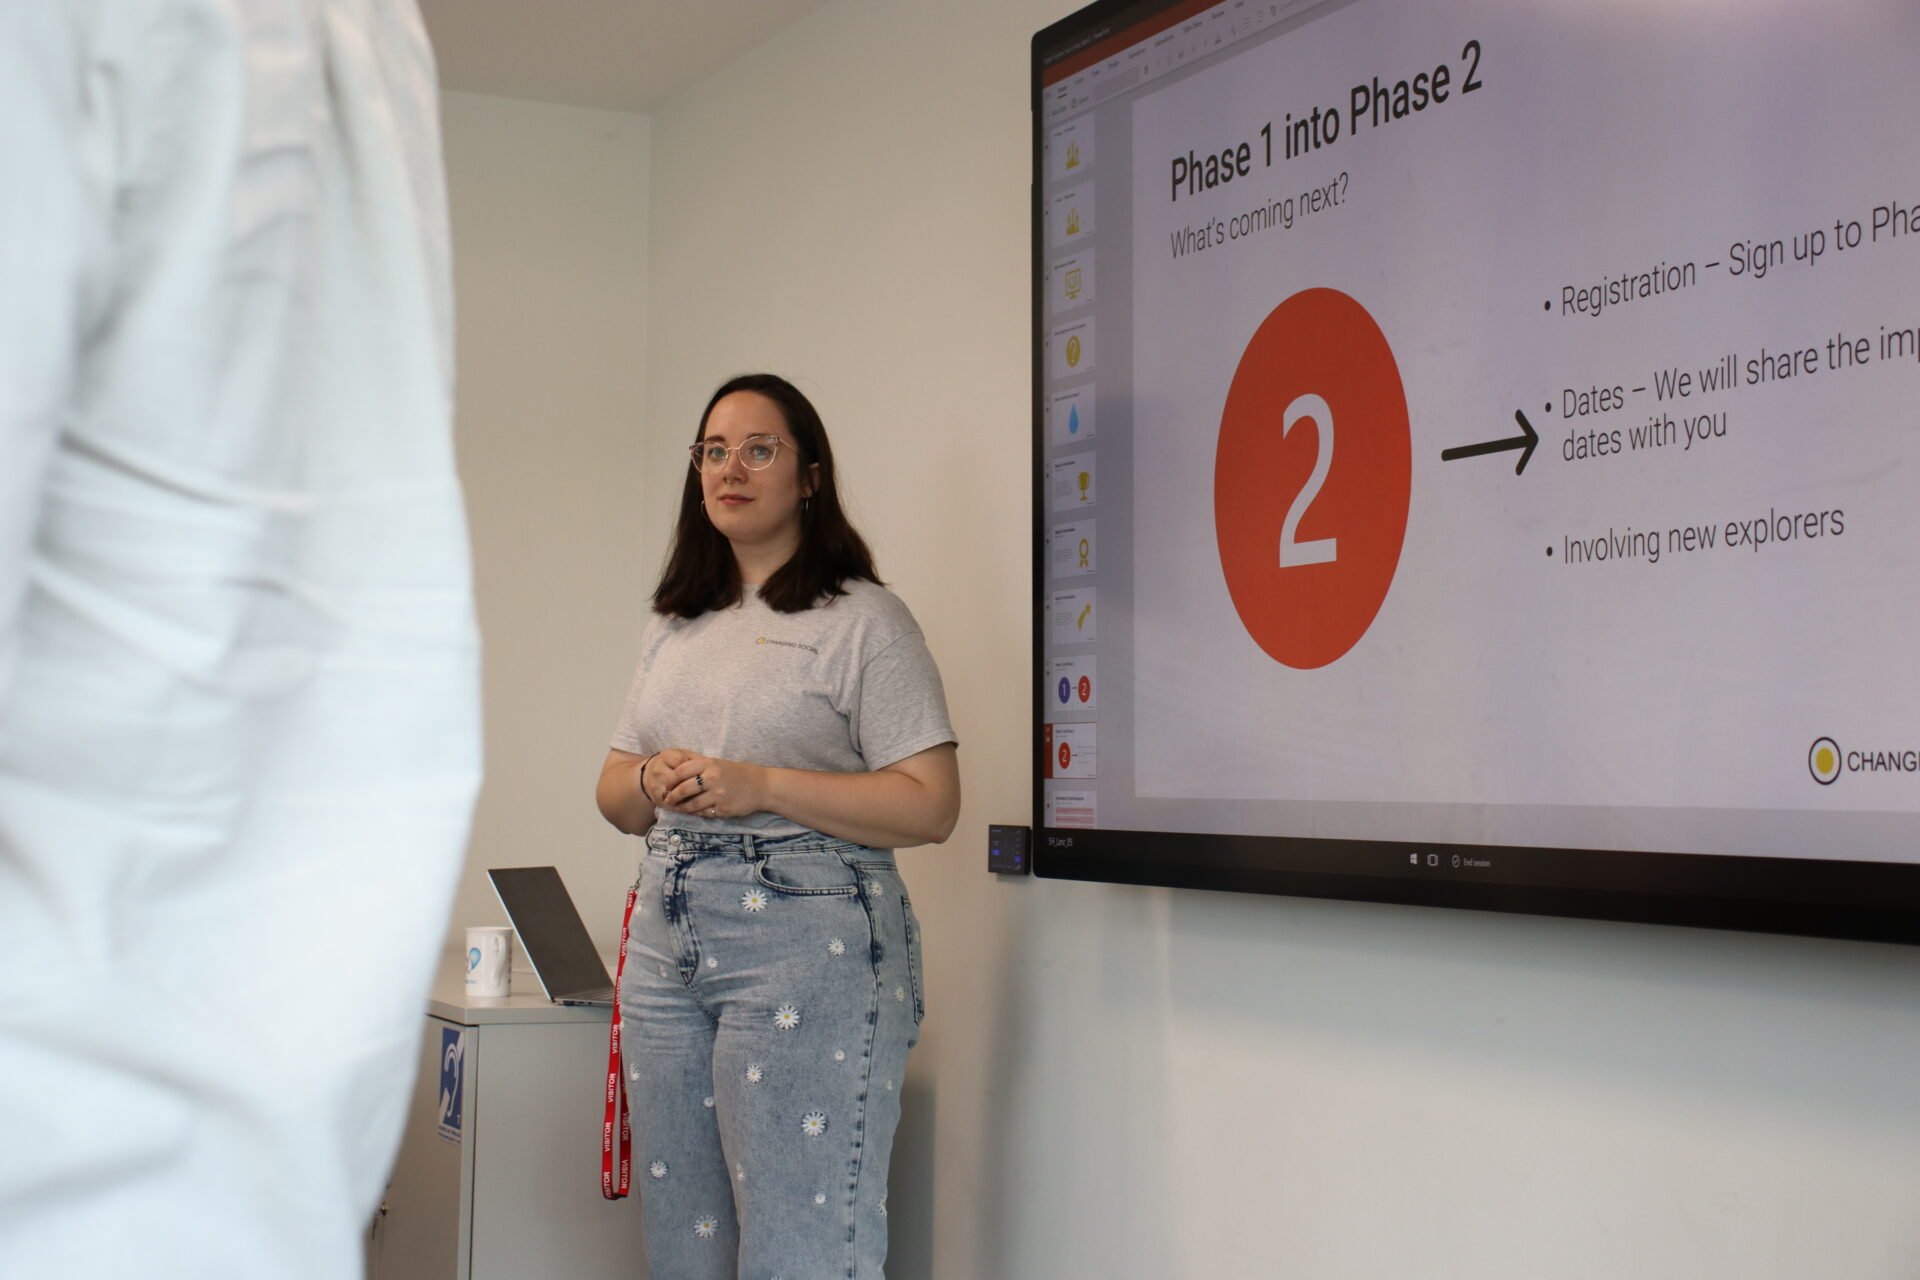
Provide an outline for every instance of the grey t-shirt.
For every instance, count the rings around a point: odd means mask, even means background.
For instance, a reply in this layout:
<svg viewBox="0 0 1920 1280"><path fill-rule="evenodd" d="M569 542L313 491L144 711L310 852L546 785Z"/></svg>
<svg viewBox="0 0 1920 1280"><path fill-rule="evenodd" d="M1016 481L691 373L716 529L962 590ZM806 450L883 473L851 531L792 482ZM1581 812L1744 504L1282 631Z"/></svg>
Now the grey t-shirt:
<svg viewBox="0 0 1920 1280"><path fill-rule="evenodd" d="M639 661L611 747L640 756L675 746L709 756L773 767L842 772L876 771L941 743L955 742L939 674L916 622L907 607L887 589L867 582L849 581L844 595L798 614L772 611L750 587L742 603L689 620L653 615L643 634ZM782 816L761 812L734 818L670 814L673 825L691 830L781 835L805 830Z"/></svg>

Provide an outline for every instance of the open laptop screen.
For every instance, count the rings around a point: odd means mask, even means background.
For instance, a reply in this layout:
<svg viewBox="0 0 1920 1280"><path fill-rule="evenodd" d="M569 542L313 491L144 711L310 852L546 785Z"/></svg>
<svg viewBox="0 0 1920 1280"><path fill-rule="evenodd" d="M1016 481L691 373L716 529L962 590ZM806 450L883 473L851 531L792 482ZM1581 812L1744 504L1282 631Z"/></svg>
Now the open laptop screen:
<svg viewBox="0 0 1920 1280"><path fill-rule="evenodd" d="M613 984L556 867L490 868L488 875L549 998L559 1000L586 995L607 996Z"/></svg>

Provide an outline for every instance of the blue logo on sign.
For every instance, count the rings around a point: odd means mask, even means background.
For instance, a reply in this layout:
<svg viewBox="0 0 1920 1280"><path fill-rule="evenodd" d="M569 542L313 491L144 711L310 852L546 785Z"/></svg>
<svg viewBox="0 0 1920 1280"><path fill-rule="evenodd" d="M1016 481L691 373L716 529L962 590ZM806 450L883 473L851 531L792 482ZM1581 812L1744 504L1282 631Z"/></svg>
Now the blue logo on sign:
<svg viewBox="0 0 1920 1280"><path fill-rule="evenodd" d="M1063 676L1060 680L1057 689L1058 698L1062 704L1066 704L1070 698L1071 686L1068 678Z"/></svg>
<svg viewBox="0 0 1920 1280"><path fill-rule="evenodd" d="M461 1141L463 1121L463 1065L465 1036L462 1029L443 1026L439 1059L439 1104L438 1133L442 1138L456 1142Z"/></svg>
<svg viewBox="0 0 1920 1280"><path fill-rule="evenodd" d="M1070 413L1068 427L1069 435L1077 435L1080 423L1079 417L1076 405L1070 407Z"/></svg>

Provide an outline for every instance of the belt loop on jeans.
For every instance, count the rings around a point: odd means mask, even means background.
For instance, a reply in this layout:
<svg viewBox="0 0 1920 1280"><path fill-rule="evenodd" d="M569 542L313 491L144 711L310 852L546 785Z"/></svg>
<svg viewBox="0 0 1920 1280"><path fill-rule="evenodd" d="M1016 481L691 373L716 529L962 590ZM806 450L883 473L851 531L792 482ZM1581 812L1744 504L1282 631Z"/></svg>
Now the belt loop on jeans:
<svg viewBox="0 0 1920 1280"><path fill-rule="evenodd" d="M742 855L745 860L753 861L756 850L756 839L752 833L742 833Z"/></svg>

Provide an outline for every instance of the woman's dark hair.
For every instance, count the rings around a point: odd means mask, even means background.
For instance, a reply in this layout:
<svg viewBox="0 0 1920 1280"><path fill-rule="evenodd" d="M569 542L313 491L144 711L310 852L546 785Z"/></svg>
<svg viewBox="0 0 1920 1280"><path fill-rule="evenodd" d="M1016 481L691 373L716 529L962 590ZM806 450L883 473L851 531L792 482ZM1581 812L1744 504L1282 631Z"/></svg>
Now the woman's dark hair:
<svg viewBox="0 0 1920 1280"><path fill-rule="evenodd" d="M816 409L798 388L777 375L760 373L735 376L716 389L702 414L695 442L704 438L707 422L716 404L728 395L747 391L766 397L779 407L796 449L800 474L804 480L810 466L818 466L817 484L809 498L802 501L799 544L791 558L760 587L760 598L778 613L801 612L823 599L842 595L849 579L880 583L867 545L848 520L838 500L834 462L824 426ZM700 475L688 467L669 557L652 598L656 613L689 619L740 602L743 588L738 565L725 536L715 529L705 513Z"/></svg>

